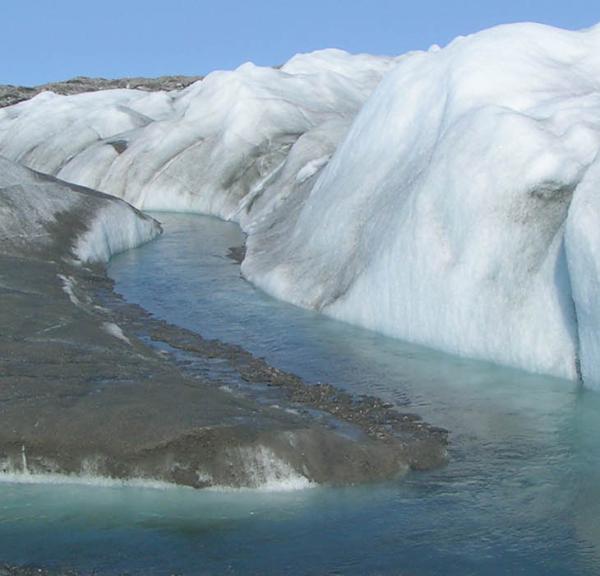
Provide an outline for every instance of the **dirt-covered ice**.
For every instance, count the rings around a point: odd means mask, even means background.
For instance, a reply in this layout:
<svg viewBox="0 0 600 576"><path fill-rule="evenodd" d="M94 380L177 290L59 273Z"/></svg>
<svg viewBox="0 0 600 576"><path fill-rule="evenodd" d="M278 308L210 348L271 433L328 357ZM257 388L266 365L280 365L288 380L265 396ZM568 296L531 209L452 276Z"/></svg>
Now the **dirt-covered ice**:
<svg viewBox="0 0 600 576"><path fill-rule="evenodd" d="M6 477L29 479L38 475L67 475L85 478L149 479L198 487L223 486L286 489L304 487L314 482L340 484L379 480L396 476L410 468L424 468L444 464L446 433L401 416L371 400L359 413L351 402L335 418L348 421L359 433L352 437L321 420L262 405L251 399L231 394L211 382L185 373L173 362L139 338L144 334L195 354L222 357L241 374L259 384L277 384L297 401L330 413L334 395L305 386L300 379L273 369L244 351L153 320L141 309L125 304L115 296L101 264L114 252L151 239L161 230L157 223L120 200L47 177L2 159L0 166L0 386L0 470ZM372 424L384 414L395 432L383 434Z"/></svg>

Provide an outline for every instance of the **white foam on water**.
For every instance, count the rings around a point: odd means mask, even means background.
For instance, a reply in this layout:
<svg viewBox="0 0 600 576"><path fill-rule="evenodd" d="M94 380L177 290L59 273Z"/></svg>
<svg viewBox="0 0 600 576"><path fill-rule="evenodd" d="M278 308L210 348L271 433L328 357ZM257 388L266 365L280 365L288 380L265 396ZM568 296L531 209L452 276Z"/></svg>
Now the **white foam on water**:
<svg viewBox="0 0 600 576"><path fill-rule="evenodd" d="M284 492L301 490L317 486L318 485L297 472L285 461L276 455L270 448L262 446L231 449L230 455L235 461L239 462L243 470L250 480L250 485L246 487L230 487L224 486L212 487L208 490L229 491L243 491L254 490L264 492Z"/></svg>
<svg viewBox="0 0 600 576"><path fill-rule="evenodd" d="M277 480L271 480L261 485L254 487L238 487L219 485L205 488L206 491L213 492L236 493L259 492L263 493L272 492L291 492L315 488L319 486L318 484L313 482L302 476L298 475L296 478L292 478Z"/></svg>
<svg viewBox="0 0 600 576"><path fill-rule="evenodd" d="M233 465L240 467L240 476L248 478L248 485L239 487L218 484L202 489L214 492L289 492L317 486L318 485L297 472L286 462L264 445L230 449L228 455ZM181 488L194 489L190 487L155 479L140 476L125 479L109 477L96 473L98 462L95 458L83 460L80 474L63 474L55 472L35 473L27 465L26 451L23 447L22 456L18 463L6 461L1 464L0 483L59 485L76 485L108 488L115 487L126 487L163 490ZM209 483L213 482L213 477L209 472L197 470L198 481ZM54 467L51 462L47 462L47 466Z"/></svg>
<svg viewBox="0 0 600 576"><path fill-rule="evenodd" d="M138 488L158 490L196 490L191 487L162 481L144 478L135 478L123 479L99 476L54 474L42 474L22 472L2 472L0 476L0 484L45 485L69 485L108 488ZM221 485L212 486L199 490L213 492L241 493L246 492L287 492L301 490L319 486L302 476L298 475L296 477L290 476L286 478L273 478L258 486L246 487L237 487Z"/></svg>
<svg viewBox="0 0 600 576"><path fill-rule="evenodd" d="M73 475L50 473L45 473L41 474L26 472L2 472L0 475L0 484L56 485L72 485L102 487L128 487L163 490L168 489L191 488L175 484L157 480L142 478L135 478L123 479L107 477L87 475Z"/></svg>

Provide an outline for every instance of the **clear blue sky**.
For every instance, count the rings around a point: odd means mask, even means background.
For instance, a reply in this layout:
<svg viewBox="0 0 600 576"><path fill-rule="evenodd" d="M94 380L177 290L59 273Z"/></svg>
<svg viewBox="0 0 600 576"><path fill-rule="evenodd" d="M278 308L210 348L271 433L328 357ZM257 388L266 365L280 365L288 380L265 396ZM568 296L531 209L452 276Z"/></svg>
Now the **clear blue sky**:
<svg viewBox="0 0 600 576"><path fill-rule="evenodd" d="M416 0L408 2L400 0L210 0L2 0L0 15L3 24L0 36L0 83L31 85L80 75L114 77L138 75L151 76L166 74L204 74L214 69L235 67L248 60L267 65L282 63L295 53L329 47L338 47L353 52L399 54L408 50L429 47L432 43L445 44L457 35L470 33L496 24L519 21L536 21L568 28L588 27L600 21L600 0Z"/></svg>

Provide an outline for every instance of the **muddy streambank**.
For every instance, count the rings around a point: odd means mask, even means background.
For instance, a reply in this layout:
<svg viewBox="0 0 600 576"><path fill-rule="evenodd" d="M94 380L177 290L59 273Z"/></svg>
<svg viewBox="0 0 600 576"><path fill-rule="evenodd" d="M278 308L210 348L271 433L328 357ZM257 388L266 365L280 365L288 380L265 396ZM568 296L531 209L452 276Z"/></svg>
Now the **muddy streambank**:
<svg viewBox="0 0 600 576"><path fill-rule="evenodd" d="M355 398L328 385L309 386L296 376L280 371L240 347L205 339L199 335L156 319L139 307L127 303L115 292L102 267L86 267L55 261L0 256L0 325L0 470L5 473L47 474L52 473L152 479L201 488L211 486L254 487L272 481L298 480L337 485L389 479L409 469L421 470L443 465L446 455L447 433L423 422L415 415L402 413L372 397ZM151 344L159 341L198 358L222 360L244 381L259 387L279 389L281 395L275 407L241 392L232 393L219 383L196 374L174 356Z"/></svg>

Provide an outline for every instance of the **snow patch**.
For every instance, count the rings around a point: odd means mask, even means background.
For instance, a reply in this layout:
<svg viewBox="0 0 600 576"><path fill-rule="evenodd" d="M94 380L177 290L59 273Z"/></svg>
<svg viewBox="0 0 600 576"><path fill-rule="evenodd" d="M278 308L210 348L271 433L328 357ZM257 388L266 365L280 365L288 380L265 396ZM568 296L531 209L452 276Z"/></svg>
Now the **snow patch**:
<svg viewBox="0 0 600 576"><path fill-rule="evenodd" d="M117 324L109 322L104 322L102 325L103 330L112 336L118 339L123 341L129 345L131 345L131 342L127 336L123 332L121 328Z"/></svg>
<svg viewBox="0 0 600 576"><path fill-rule="evenodd" d="M83 305L76 295L74 291L75 280L71 277L68 277L58 273L57 277L62 281L63 285L63 290L68 296L70 300L75 306L80 307Z"/></svg>

